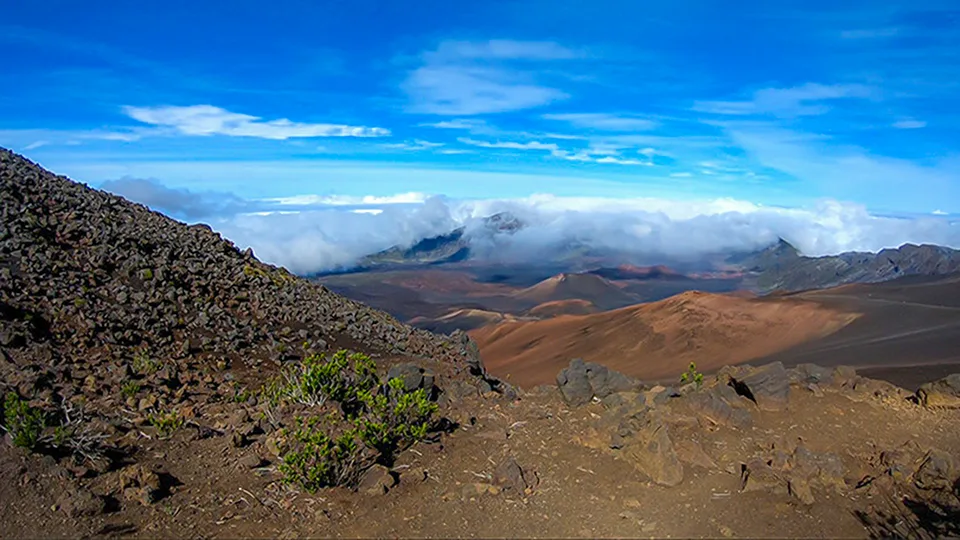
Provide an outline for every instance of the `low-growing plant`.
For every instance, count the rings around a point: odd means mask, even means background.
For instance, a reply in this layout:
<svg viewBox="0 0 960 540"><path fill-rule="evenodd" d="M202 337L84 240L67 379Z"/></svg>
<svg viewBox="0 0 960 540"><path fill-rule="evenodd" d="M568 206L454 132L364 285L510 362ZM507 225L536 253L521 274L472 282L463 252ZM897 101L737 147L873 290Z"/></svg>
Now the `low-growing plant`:
<svg viewBox="0 0 960 540"><path fill-rule="evenodd" d="M43 429L47 426L45 415L41 410L31 407L14 392L8 392L4 401L3 416L4 420L3 427L11 436L14 445L31 450L35 450L40 442Z"/></svg>
<svg viewBox="0 0 960 540"><path fill-rule="evenodd" d="M132 368L133 367L134 371L141 375L149 375L157 372L161 367L161 363L158 361L151 358L147 349L143 348L134 353Z"/></svg>
<svg viewBox="0 0 960 540"><path fill-rule="evenodd" d="M128 398L134 397L141 389L141 384L137 381L126 381L121 387L121 393L123 397Z"/></svg>
<svg viewBox="0 0 960 540"><path fill-rule="evenodd" d="M356 418L355 423L365 444L377 450L383 455L391 455L424 438L430 426L431 417L439 407L430 401L424 388L409 393L405 391L403 379L395 378L390 380L384 390L376 394L366 391L361 394L361 399L365 407L365 414Z"/></svg>
<svg viewBox="0 0 960 540"><path fill-rule="evenodd" d="M402 379L395 378L383 383L377 375L375 363L367 356L341 350L329 357L311 356L266 384L261 394L272 404L294 403L318 408L335 403L336 407L328 407L325 414L296 419L296 429L283 431L285 442L282 449L280 470L285 482L312 492L323 487L355 484L366 469L376 461L390 465L398 452L425 438L438 408L423 388L407 392Z"/></svg>
<svg viewBox="0 0 960 540"><path fill-rule="evenodd" d="M61 405L60 416L60 425L55 427L52 437L44 441L52 448L66 451L78 458L84 458L92 461L96 461L104 456L104 450L103 443L107 435L99 432L91 427L90 418L86 415L82 406L78 406L68 401L64 401Z"/></svg>
<svg viewBox="0 0 960 540"><path fill-rule="evenodd" d="M155 428L160 438L168 438L175 432L184 426L185 422L184 418L176 411L160 412L153 414L149 414L147 418L149 424Z"/></svg>
<svg viewBox="0 0 960 540"><path fill-rule="evenodd" d="M698 371L694 362L691 362L688 367L688 371L681 375L680 382L682 384L693 382L698 389L700 388L703 382L703 374Z"/></svg>
<svg viewBox="0 0 960 540"><path fill-rule="evenodd" d="M241 387L238 383L234 382L232 386L233 388L233 395L230 399L235 403L244 403L248 401L252 394L246 387Z"/></svg>
<svg viewBox="0 0 960 540"><path fill-rule="evenodd" d="M354 428L346 430L335 436L328 435L323 426L332 424L330 419L318 416L306 419L297 417L297 430L284 430L289 450L284 453L278 468L282 475L284 483L298 486L311 493L325 487L340 485L351 485L356 483L368 465L372 463L372 459L364 456L364 450L358 431Z"/></svg>
<svg viewBox="0 0 960 540"><path fill-rule="evenodd" d="M322 406L329 400L340 403L345 409L355 406L360 400L360 394L370 390L379 384L375 364L367 355L341 350L331 356L310 355L297 364L283 369L279 378L272 379L265 384L262 394L273 405L286 401L312 406Z"/></svg>

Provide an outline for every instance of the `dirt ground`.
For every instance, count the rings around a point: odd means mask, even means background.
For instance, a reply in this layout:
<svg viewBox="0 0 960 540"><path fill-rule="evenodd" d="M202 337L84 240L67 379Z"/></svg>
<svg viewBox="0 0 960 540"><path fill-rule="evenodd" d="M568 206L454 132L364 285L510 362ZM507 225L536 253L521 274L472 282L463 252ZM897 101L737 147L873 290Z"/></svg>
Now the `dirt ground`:
<svg viewBox="0 0 960 540"><path fill-rule="evenodd" d="M908 402L834 391L812 392L793 389L787 411L753 411L754 426L744 429L699 423L680 397L668 405L681 427L674 439L695 441L713 463L702 467L685 464L683 482L671 488L652 484L627 458L608 447L609 434L603 427L604 408L596 402L572 409L563 403L556 388L542 388L515 401L477 397L465 402L459 428L436 443L419 445L405 452L395 468L400 480L388 493L374 495L337 488L310 495L281 486L273 460L262 439L247 447L235 448L225 436L197 440L195 431L185 427L172 441L145 441L138 461L160 472L170 494L150 506L109 500L106 513L75 518L67 516L63 496L80 486L97 494L108 494L117 480L116 472L80 480L48 458L27 455L7 444L0 444L0 523L4 538L102 536L230 538L243 537L755 537L866 537L870 533L853 512L883 507L888 501L871 490L854 487L870 473L868 463L878 452L907 445L945 450L960 464L960 410L928 410ZM814 452L827 451L840 455L846 469L844 489L814 491L816 501L808 507L787 493L741 492L741 463L774 447L799 443ZM497 465L513 457L534 486L528 493L491 487ZM244 464L250 455L265 459L258 467Z"/></svg>

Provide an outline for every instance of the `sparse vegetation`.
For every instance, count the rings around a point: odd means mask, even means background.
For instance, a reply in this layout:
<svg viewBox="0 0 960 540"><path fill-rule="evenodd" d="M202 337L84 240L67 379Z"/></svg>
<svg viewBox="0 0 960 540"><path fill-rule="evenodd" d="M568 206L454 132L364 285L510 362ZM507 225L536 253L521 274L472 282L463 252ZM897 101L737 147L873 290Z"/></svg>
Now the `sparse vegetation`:
<svg viewBox="0 0 960 540"><path fill-rule="evenodd" d="M141 384L137 381L126 381L121 387L121 393L123 397L128 398L134 397L141 389Z"/></svg>
<svg viewBox="0 0 960 540"><path fill-rule="evenodd" d="M702 386L704 375L698 371L695 362L690 362L687 372L683 373L680 378L680 383L683 384L694 383L698 389Z"/></svg>
<svg viewBox="0 0 960 540"><path fill-rule="evenodd" d="M326 413L296 418L296 428L282 430L285 441L280 469L286 482L312 492L323 487L355 484L366 469L375 462L390 463L398 452L425 438L437 408L422 388L408 393L399 377L384 383L376 374L374 362L366 355L341 350L329 357L310 356L295 368L285 370L281 376L268 383L263 392L268 402L276 406L287 404L305 405L319 409L326 407Z"/></svg>
<svg viewBox="0 0 960 540"><path fill-rule="evenodd" d="M161 363L158 361L151 358L149 352L146 348L142 348L135 353L133 359L133 366L134 371L143 376L155 373L161 368Z"/></svg>
<svg viewBox="0 0 960 540"><path fill-rule="evenodd" d="M148 415L148 423L156 429L159 438L168 438L175 432L184 426L185 422L184 418L176 411L160 412Z"/></svg>
<svg viewBox="0 0 960 540"><path fill-rule="evenodd" d="M77 457L94 461L102 458L104 454L103 442L108 437L91 427L90 420L84 412L83 408L66 401L61 405L60 425L55 428L52 437L44 442L48 443L53 449L65 450Z"/></svg>
<svg viewBox="0 0 960 540"><path fill-rule="evenodd" d="M102 444L107 436L92 429L89 424L89 420L84 414L82 408L66 401L61 406L59 417L59 424L53 427L52 433L44 431L57 420L42 410L31 406L14 392L8 392L3 405L3 428L10 433L14 445L33 451L43 451L64 450L76 456L93 460L100 458L103 454Z"/></svg>
<svg viewBox="0 0 960 540"><path fill-rule="evenodd" d="M324 428L333 422L328 418L316 416L307 419L301 418L296 419L298 426L296 430L287 432L289 449L283 456L279 468L285 483L296 485L309 492L314 492L323 487L341 485L350 485L356 483L368 464L372 463L372 459L364 456L364 449L360 443L358 430L354 428L345 431L334 437L327 434Z"/></svg>
<svg viewBox="0 0 960 540"><path fill-rule="evenodd" d="M308 356L300 363L283 369L279 378L269 381L262 392L267 401L275 405L284 401L288 401L310 406L322 406L329 400L340 403L342 407L350 408L360 401L360 394L374 388L379 382L375 370L375 363L367 356L359 353L349 354L346 350L341 350L330 357L315 355Z"/></svg>
<svg viewBox="0 0 960 540"><path fill-rule="evenodd" d="M42 410L31 407L14 392L8 392L4 400L3 417L4 421L3 427L11 436L14 445L31 450L35 450L40 442L43 429L46 425L45 416Z"/></svg>

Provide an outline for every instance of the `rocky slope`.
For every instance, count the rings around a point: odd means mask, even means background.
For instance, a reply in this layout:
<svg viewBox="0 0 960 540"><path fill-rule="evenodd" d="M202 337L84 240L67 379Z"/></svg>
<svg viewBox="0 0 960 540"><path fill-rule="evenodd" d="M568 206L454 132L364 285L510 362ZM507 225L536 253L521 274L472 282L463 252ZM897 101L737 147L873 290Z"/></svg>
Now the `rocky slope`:
<svg viewBox="0 0 960 540"><path fill-rule="evenodd" d="M166 433L189 428L183 446L214 436L231 447L246 448L254 437L276 429L279 424L267 425L265 404L256 391L284 365L296 364L308 354L328 354L342 347L372 355L383 372L399 363L429 371L429 391L446 406L469 394L507 387L485 376L475 345L463 334L447 337L408 327L386 314L340 296L278 268L260 263L250 251L242 252L205 225L188 226L123 199L55 175L13 153L0 149L0 393L4 398L0 423L10 434L16 425L43 417L42 453L53 459L50 470L66 472L63 488L102 511L106 506L153 502L166 487L160 474L136 469L146 453L172 451ZM80 487L110 477L115 489L92 499ZM0 474L9 475L20 465L0 460Z"/></svg>
<svg viewBox="0 0 960 540"><path fill-rule="evenodd" d="M731 260L753 275L746 285L752 285L761 292L780 291L795 291L825 288L854 283L875 283L913 275L941 275L960 272L960 251L940 246L907 244L895 249L885 249L876 253L862 252L847 252L832 256L812 257L802 256L796 248L781 239L778 243L754 255Z"/></svg>

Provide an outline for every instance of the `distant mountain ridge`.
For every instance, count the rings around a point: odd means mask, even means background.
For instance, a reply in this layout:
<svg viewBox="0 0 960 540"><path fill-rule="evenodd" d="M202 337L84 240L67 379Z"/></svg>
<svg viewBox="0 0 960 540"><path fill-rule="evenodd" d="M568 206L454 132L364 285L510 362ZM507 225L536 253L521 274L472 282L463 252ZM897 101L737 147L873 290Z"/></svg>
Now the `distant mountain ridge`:
<svg viewBox="0 0 960 540"><path fill-rule="evenodd" d="M533 265L551 266L556 273L587 274L610 280L673 282L680 287L689 281L689 290L698 288L697 279L701 270L708 273L718 270L732 273L731 278L742 278L741 288L763 294L775 291L789 292L830 287L853 283L875 283L910 275L939 275L960 272L960 251L946 247L927 244L918 245L908 243L896 248L888 248L875 253L854 251L819 257L806 256L785 239L779 238L775 243L759 251L731 254L701 261L700 267L681 262L679 268L665 265L639 266L617 262L632 259L628 252L616 253L595 249L577 240L558 247L556 252ZM478 233L489 237L514 234L526 225L507 211L482 218L477 228L460 227L448 233L423 239L408 247L396 246L363 258L351 272L433 266L479 260L471 242Z"/></svg>
<svg viewBox="0 0 960 540"><path fill-rule="evenodd" d="M884 249L876 253L864 252L846 252L830 256L812 257L804 256L793 246L781 238L776 244L751 256L728 259L729 262L741 265L750 275L746 283L761 292L770 292L777 290L792 292L803 290L825 288L854 283L876 283L911 275L941 275L960 272L960 250L929 244L917 245L908 243L896 248Z"/></svg>
<svg viewBox="0 0 960 540"><path fill-rule="evenodd" d="M395 246L365 257L358 262L357 270L410 265L433 265L466 261L472 254L466 226L461 226L446 234L425 238L408 247ZM482 226L493 234L512 234L523 228L524 224L509 212L503 212L482 218Z"/></svg>

